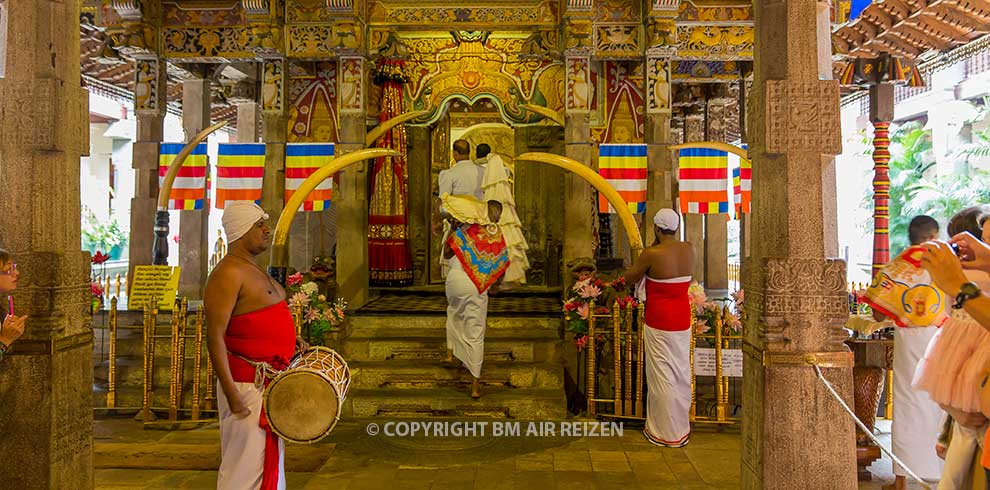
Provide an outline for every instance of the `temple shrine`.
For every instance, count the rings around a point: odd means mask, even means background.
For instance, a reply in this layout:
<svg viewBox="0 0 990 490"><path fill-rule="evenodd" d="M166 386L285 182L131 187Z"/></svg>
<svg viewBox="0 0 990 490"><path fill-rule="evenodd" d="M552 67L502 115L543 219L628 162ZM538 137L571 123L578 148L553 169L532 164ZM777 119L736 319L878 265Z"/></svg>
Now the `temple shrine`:
<svg viewBox="0 0 990 490"><path fill-rule="evenodd" d="M855 293L904 248L911 199L898 190L911 171L945 190L956 175L990 170L990 4L983 0L500 0L0 0L0 246L10 252L20 277L9 304L28 317L24 334L0 362L0 489L215 488L220 458L218 396L203 307L207 277L230 250L220 218L233 201L255 202L268 214L273 242L255 264L288 289L298 335L335 351L339 418L317 438L286 443L287 488L697 488L845 490L879 487L893 479L890 446L893 342L863 310ZM471 373L444 363L448 298L441 174L457 164L454 141L467 141L474 162L486 144L508 170L517 249L527 263L524 281L490 294L479 398L471 398ZM692 244L698 300L691 322L691 443L682 448L657 448L643 438L647 390L643 311L616 281L655 240L653 216L664 207L678 211L680 238ZM413 421L522 431L517 437L489 433L385 436ZM909 160L909 131L931 144ZM588 298L577 289L591 275L601 289ZM958 192L955 207L983 196Z"/></svg>

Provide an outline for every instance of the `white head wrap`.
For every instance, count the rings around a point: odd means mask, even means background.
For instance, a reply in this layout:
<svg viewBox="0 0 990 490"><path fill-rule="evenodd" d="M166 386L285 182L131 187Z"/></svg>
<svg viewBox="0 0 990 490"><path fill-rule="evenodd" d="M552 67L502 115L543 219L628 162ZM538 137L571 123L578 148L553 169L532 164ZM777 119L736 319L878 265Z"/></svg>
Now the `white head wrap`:
<svg viewBox="0 0 990 490"><path fill-rule="evenodd" d="M680 218L677 212L669 208L663 208L656 213L653 219L655 225L662 230L673 231L677 230L680 222Z"/></svg>
<svg viewBox="0 0 990 490"><path fill-rule="evenodd" d="M269 215L259 206L255 203L251 201L236 201L226 203L222 219L222 225L228 240L229 245L243 236L261 219L268 219Z"/></svg>

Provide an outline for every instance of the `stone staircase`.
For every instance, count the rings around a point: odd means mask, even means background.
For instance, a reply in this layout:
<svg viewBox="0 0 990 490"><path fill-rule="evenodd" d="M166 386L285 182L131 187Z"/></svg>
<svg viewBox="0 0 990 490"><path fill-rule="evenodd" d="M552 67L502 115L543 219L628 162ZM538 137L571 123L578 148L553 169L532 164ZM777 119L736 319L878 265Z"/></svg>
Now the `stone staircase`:
<svg viewBox="0 0 990 490"><path fill-rule="evenodd" d="M485 362L482 371L482 397L477 400L469 398L471 375L460 366L448 366L442 363L445 352L445 314L436 313L403 316L395 315L369 315L358 313L351 318L351 330L339 349L351 371L351 384L342 414L346 417L424 417L431 416L511 418L524 419L560 419L566 415L566 399L563 387L563 366L560 360L559 315L505 316L489 316L486 333Z"/></svg>

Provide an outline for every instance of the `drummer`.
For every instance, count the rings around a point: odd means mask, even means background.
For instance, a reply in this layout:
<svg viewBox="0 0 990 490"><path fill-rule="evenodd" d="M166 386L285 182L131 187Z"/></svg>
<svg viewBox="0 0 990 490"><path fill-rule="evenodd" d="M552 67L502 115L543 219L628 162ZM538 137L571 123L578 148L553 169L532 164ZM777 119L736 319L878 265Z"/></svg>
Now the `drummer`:
<svg viewBox="0 0 990 490"><path fill-rule="evenodd" d="M218 476L218 489L247 489L282 490L286 488L283 460L284 444L270 429L262 411L262 386L255 385L256 375L265 370L282 370L287 366L297 347L304 349L308 347L296 334L284 289L256 264L256 257L268 248L271 232L265 221L270 217L256 203L239 201L227 204L221 221L229 242L229 253L216 265L207 282L204 301L210 358L217 371L221 446L221 463Z"/></svg>

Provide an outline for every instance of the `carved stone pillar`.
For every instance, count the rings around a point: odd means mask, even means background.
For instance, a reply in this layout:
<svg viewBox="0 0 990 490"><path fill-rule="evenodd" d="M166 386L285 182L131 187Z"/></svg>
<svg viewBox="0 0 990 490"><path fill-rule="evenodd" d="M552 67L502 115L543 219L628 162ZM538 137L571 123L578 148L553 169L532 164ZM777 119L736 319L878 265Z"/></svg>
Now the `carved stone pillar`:
<svg viewBox="0 0 990 490"><path fill-rule="evenodd" d="M646 100L647 112L644 139L648 146L648 167L649 175L646 212L641 231L646 245L652 243L654 234L652 218L660 208L676 208L674 203L675 167L672 152L669 148L671 144L670 71L671 62L670 57L647 55L647 83Z"/></svg>
<svg viewBox="0 0 990 490"><path fill-rule="evenodd" d="M286 99L287 63L284 59L263 59L261 70L261 96L262 142L266 144L261 206L270 216L270 226L274 227L283 208L285 189L285 149L287 137L288 124L287 109L289 103ZM267 250L258 259L259 264L268 265L271 255Z"/></svg>
<svg viewBox="0 0 990 490"><path fill-rule="evenodd" d="M135 60L135 91L134 112L136 116L136 139L132 146L132 167L135 171L135 185L134 196L131 201L129 255L129 278L133 276L134 266L152 264L154 234L153 230L159 191L159 149L163 138L167 82L165 61L157 58L140 58Z"/></svg>
<svg viewBox="0 0 990 490"><path fill-rule="evenodd" d="M340 187L334 191L335 205L337 209L337 280L339 287L338 294L345 299L353 309L367 303L369 283L368 252L368 174L372 162L366 160L355 164L340 172ZM360 107L353 106L345 113L340 113L339 141L335 149L337 156L365 148L365 138L367 133L366 118L366 105L361 103ZM367 73L362 72L360 79L349 82L359 84L354 88L364 95L368 85Z"/></svg>
<svg viewBox="0 0 990 490"><path fill-rule="evenodd" d="M239 143L254 143L258 141L260 124L260 116L261 114L258 102L242 102L237 105L237 122L236 141Z"/></svg>
<svg viewBox="0 0 990 490"><path fill-rule="evenodd" d="M583 16L588 13L572 5L567 8L576 17L570 21L566 34L568 49L565 56L567 96L564 135L565 155L588 166L592 165L595 148L590 142L590 106L594 88L591 84L590 63L590 49L584 36L585 28L590 28L590 24ZM594 223L597 219L597 204L594 199L594 191L586 182L571 173L566 173L564 179L564 214L562 263L566 269L566 264L578 257L594 257L593 235ZM562 271L565 288L570 280L570 275Z"/></svg>
<svg viewBox="0 0 990 490"><path fill-rule="evenodd" d="M20 270L19 286L13 295L16 315L28 315L25 333L0 364L0 453L5 461L0 467L0 487L23 489L93 489L92 359L92 335L89 312L89 254L80 251L80 155L89 153L88 93L80 87L79 32L80 3L33 0L0 1L5 31L5 77L0 79L0 196L0 245L11 253Z"/></svg>
<svg viewBox="0 0 990 490"><path fill-rule="evenodd" d="M180 211L179 230L179 264L181 268L179 294L190 299L200 299L207 279L210 254L209 239L209 209L205 206L200 210ZM182 123L187 142L210 124L210 110L211 96L209 79L193 79L183 81ZM210 167L208 162L206 169L208 176Z"/></svg>
<svg viewBox="0 0 990 490"><path fill-rule="evenodd" d="M706 265L705 256L705 242L704 227L705 215L699 214L684 214L685 239L692 244L695 255L695 262L693 278L700 283L706 283L705 272ZM697 142L705 140L705 119L703 114L692 114L685 117L685 142Z"/></svg>
<svg viewBox="0 0 990 490"><path fill-rule="evenodd" d="M753 241L743 284L746 294L744 362L742 489L851 490L857 488L854 424L818 378L810 363L816 363L848 405L852 405L852 355L843 343L845 335L841 327L848 315L844 262L829 257L834 228L834 194L826 191L826 179L834 179L833 156L841 150L839 127L839 87L835 81L826 79L832 67L818 53L830 49L828 3L811 0L787 1L767 0L756 3L755 78L747 127L753 160L753 235L761 238Z"/></svg>

